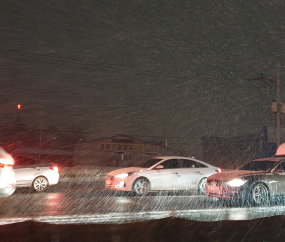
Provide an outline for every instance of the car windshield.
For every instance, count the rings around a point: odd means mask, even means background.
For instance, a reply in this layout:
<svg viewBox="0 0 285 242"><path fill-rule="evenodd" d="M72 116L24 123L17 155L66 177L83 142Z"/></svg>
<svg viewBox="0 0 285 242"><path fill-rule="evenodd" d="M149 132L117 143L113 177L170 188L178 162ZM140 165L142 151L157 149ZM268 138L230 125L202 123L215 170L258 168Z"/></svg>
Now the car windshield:
<svg viewBox="0 0 285 242"><path fill-rule="evenodd" d="M140 164L139 167L146 168L148 168L152 166L162 160L163 159L153 158L155 159L151 159L147 161Z"/></svg>
<svg viewBox="0 0 285 242"><path fill-rule="evenodd" d="M242 166L243 167L238 168L238 170L242 170L257 171L265 171L271 168L276 162L277 161L273 161L265 160L263 161L252 161Z"/></svg>

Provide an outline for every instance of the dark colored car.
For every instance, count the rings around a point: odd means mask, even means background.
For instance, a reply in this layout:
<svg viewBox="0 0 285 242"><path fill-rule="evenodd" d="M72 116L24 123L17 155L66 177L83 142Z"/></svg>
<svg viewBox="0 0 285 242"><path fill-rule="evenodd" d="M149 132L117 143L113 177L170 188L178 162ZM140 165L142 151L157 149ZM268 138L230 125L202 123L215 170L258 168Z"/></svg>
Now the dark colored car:
<svg viewBox="0 0 285 242"><path fill-rule="evenodd" d="M279 148L275 156L271 158L266 158L254 160L235 170L229 171L223 171L222 173L218 173L208 177L206 185L206 194L211 197L215 197L221 199L231 199L233 200L252 203L256 205L264 205L269 203L270 199L279 196L285 195L285 151L285 144L282 144Z"/></svg>

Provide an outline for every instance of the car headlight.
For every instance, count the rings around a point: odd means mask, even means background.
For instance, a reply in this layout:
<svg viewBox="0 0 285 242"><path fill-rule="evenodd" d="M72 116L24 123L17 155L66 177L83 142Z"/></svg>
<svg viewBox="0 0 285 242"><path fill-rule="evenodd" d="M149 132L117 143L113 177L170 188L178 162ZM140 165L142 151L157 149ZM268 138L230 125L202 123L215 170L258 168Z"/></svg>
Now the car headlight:
<svg viewBox="0 0 285 242"><path fill-rule="evenodd" d="M124 173L114 176L117 178L125 178L133 174L135 172L130 172L128 173Z"/></svg>
<svg viewBox="0 0 285 242"><path fill-rule="evenodd" d="M247 181L248 180L238 179L234 179L234 180L229 181L228 180L227 185L233 187L238 187L244 185Z"/></svg>

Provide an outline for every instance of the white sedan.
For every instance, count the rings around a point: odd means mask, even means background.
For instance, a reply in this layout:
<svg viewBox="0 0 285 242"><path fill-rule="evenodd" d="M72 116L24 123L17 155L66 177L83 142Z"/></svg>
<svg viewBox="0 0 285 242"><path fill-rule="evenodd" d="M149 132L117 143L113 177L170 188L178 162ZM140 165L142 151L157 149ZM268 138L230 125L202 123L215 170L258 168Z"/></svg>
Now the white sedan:
<svg viewBox="0 0 285 242"><path fill-rule="evenodd" d="M16 183L13 169L14 161L13 157L6 152L1 146L0 148L0 197L6 197L14 193L15 189L15 185Z"/></svg>
<svg viewBox="0 0 285 242"><path fill-rule="evenodd" d="M115 170L107 174L105 182L105 187L108 189L114 190L134 192L139 195L143 195L150 191L157 190L196 190L205 195L205 186L207 177L216 173L221 172L221 169L208 164L202 161L196 159L176 156L164 156L162 157L157 157L147 161L137 167L132 167Z"/></svg>
<svg viewBox="0 0 285 242"><path fill-rule="evenodd" d="M16 159L15 160L14 170L16 182L16 188L19 187L29 187L33 188L36 192L42 192L46 190L50 185L54 185L58 183L59 179L58 167L40 162L30 158L22 159L20 161Z"/></svg>

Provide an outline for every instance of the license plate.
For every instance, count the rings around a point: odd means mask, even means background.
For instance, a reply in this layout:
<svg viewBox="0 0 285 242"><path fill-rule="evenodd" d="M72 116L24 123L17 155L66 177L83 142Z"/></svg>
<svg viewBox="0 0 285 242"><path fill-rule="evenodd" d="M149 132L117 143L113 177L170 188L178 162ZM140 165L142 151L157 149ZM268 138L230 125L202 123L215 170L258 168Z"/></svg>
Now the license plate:
<svg viewBox="0 0 285 242"><path fill-rule="evenodd" d="M221 190L221 187L219 186L209 186L208 188L208 192L211 193L219 194Z"/></svg>

